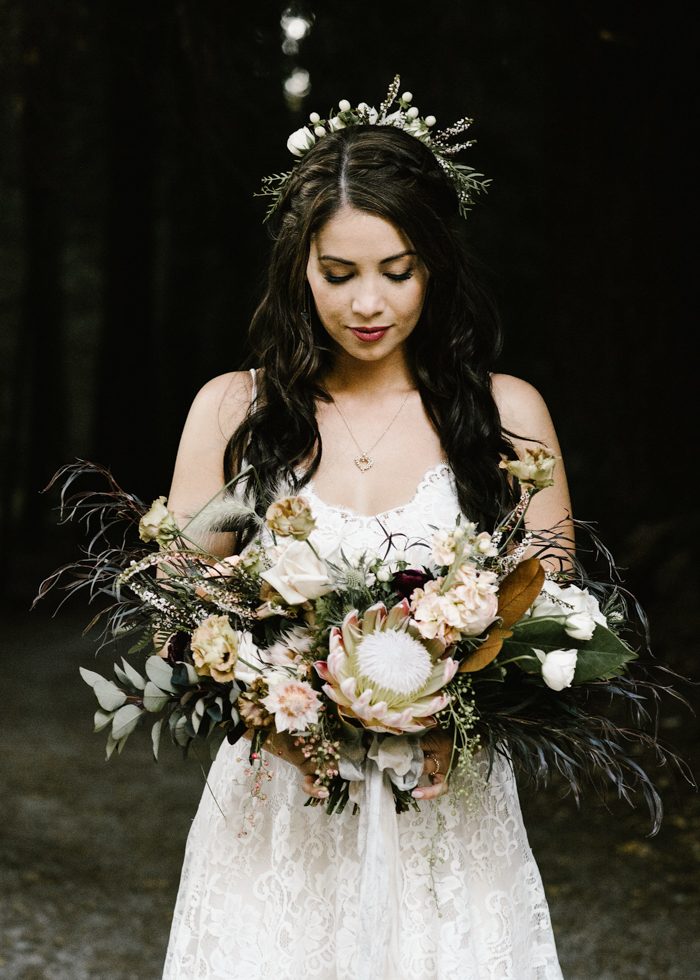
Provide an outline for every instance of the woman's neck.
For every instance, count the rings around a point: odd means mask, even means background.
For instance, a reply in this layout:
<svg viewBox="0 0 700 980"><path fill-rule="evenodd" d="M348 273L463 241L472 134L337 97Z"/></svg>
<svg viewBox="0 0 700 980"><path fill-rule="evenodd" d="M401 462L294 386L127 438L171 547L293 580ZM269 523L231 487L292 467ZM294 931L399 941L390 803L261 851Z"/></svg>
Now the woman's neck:
<svg viewBox="0 0 700 980"><path fill-rule="evenodd" d="M324 379L325 386L330 393L371 392L406 391L415 388L415 383L406 358L405 353L402 349L393 352L386 357L376 361L366 361L351 357L343 352L338 354Z"/></svg>

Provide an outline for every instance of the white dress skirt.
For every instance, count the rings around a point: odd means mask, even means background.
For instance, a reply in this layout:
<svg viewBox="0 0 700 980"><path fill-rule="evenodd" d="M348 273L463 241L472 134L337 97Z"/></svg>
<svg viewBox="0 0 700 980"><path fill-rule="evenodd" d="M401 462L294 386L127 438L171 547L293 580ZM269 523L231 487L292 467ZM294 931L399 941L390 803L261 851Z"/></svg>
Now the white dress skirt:
<svg viewBox="0 0 700 980"><path fill-rule="evenodd" d="M506 760L498 759L487 781L477 785L468 806L449 793L437 800L420 802L420 810L395 815L389 784L379 782L380 824L369 819L367 806L328 816L322 806L307 806L299 771L285 762L264 752L269 774L260 791L267 799L252 798L246 740L235 745L223 744L210 768L207 784L189 834L163 974L164 980L308 980L562 980L547 903L524 827L513 773ZM391 547L421 565L426 555L411 545L416 538L429 539L433 525L452 525L459 510L451 470L443 463L427 472L409 504L370 518L324 504L312 487L304 489L318 523L311 540L326 555L341 544L346 554L381 548L388 532L393 535Z"/></svg>

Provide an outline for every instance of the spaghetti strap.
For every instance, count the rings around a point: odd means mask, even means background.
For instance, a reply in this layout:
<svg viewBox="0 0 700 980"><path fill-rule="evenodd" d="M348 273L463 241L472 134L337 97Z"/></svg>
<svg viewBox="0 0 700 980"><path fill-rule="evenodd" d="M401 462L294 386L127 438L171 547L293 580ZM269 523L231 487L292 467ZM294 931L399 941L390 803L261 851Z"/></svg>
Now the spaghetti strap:
<svg viewBox="0 0 700 980"><path fill-rule="evenodd" d="M250 368L249 371L251 378L252 385L251 406L255 403L257 396L257 391L256 368Z"/></svg>

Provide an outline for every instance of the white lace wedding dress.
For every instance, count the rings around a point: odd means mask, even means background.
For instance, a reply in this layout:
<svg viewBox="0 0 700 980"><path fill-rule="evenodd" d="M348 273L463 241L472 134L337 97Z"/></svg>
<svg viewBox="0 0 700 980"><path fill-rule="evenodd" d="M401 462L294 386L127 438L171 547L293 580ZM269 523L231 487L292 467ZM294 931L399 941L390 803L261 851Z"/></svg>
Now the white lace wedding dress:
<svg viewBox="0 0 700 980"><path fill-rule="evenodd" d="M361 907L360 892L372 878L363 877L363 864L372 843L349 805L342 814L328 816L322 807L306 806L298 770L265 752L273 776L263 788L267 801L252 801L246 754L248 741L232 746L224 742L213 764L189 835L163 976L165 980L308 980L562 980L542 883L524 829L513 773L505 761L499 761L471 807L457 804L448 794L438 800L420 802L420 812L391 813L397 846L394 895L373 923L378 930L393 920L396 941L367 963L368 934L374 928ZM416 552L410 539L430 537L430 525L452 525L459 510L450 469L444 464L428 471L410 502L372 519L326 505L311 488L305 491L318 522L312 539L326 554L342 540L345 552L376 551L392 533L391 550L403 549L420 565L426 560L424 551Z"/></svg>

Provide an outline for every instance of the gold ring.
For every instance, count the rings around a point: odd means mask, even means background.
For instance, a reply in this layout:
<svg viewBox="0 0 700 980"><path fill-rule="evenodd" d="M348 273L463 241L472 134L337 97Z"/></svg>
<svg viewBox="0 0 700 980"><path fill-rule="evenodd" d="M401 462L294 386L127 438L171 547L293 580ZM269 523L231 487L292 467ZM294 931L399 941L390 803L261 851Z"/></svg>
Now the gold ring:
<svg viewBox="0 0 700 980"><path fill-rule="evenodd" d="M441 769L439 759L434 751L430 750L424 750L424 756L429 759L434 763L435 767L434 771L428 775L431 778L440 773Z"/></svg>

